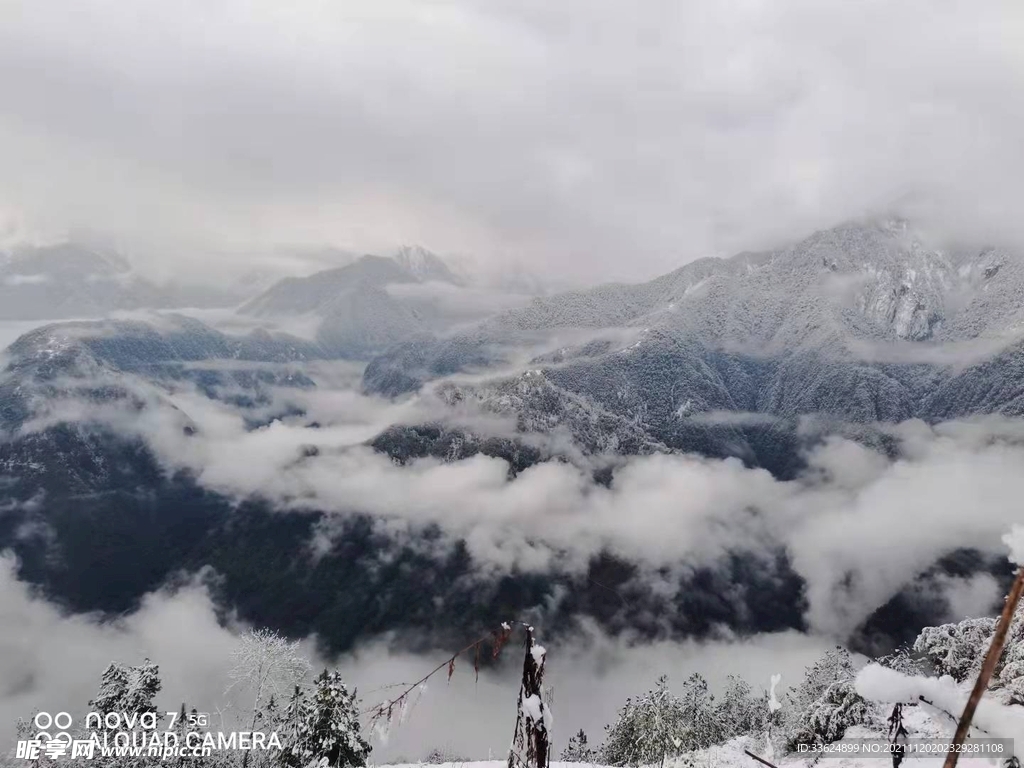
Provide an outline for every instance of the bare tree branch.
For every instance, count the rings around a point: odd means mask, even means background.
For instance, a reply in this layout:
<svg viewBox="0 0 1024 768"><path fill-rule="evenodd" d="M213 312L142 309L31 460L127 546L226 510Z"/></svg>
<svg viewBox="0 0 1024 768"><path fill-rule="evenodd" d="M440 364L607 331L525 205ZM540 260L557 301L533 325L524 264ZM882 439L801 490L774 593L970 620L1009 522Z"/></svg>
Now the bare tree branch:
<svg viewBox="0 0 1024 768"><path fill-rule="evenodd" d="M509 638L512 625L527 627L528 625L520 621L503 622L499 629L490 632L471 643L443 661L414 683L406 685L405 689L396 697L384 703L370 707L362 711L361 715L371 715L370 722L372 723L382 718L390 719L395 709L407 701L409 695L440 671L445 669L449 670L449 680L454 669L454 664L457 659L470 651L475 651L474 667L478 668L479 649L487 644L492 644L492 657L497 658L498 654Z"/></svg>

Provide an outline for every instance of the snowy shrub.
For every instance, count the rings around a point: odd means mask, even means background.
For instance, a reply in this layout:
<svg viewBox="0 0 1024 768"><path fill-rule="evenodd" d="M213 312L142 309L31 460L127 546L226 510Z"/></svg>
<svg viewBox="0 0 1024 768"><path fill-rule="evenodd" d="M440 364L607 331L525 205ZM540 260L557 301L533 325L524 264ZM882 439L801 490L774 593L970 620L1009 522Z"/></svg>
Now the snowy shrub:
<svg viewBox="0 0 1024 768"><path fill-rule="evenodd" d="M443 745L445 746L435 747L428 751L422 762L431 765L439 765L447 763L460 763L469 762L468 758L456 752L451 745Z"/></svg>
<svg viewBox="0 0 1024 768"><path fill-rule="evenodd" d="M877 663L884 667L900 672L904 674L913 676L924 674L926 666L920 658L916 658L906 646L901 646L893 652L877 659Z"/></svg>
<svg viewBox="0 0 1024 768"><path fill-rule="evenodd" d="M923 629L914 644L914 651L922 654L929 659L941 675L948 675L958 682L962 682L976 675L993 633L996 621L992 618L977 618Z"/></svg>
<svg viewBox="0 0 1024 768"><path fill-rule="evenodd" d="M601 761L614 766L634 766L659 762L666 756L675 756L684 751L689 729L682 700L669 691L666 675L658 679L654 689L633 700L629 698L621 709L615 722L606 727L606 739L600 751Z"/></svg>
<svg viewBox="0 0 1024 768"><path fill-rule="evenodd" d="M852 679L834 683L826 688L823 694L808 711L807 722L817 741L824 743L830 743L841 739L849 727L864 722L867 715L867 704L855 690Z"/></svg>
<svg viewBox="0 0 1024 768"><path fill-rule="evenodd" d="M573 762L592 763L596 761L596 754L594 750L590 748L586 734L582 728L577 733L570 738L568 743L561 756L561 761L566 762Z"/></svg>
<svg viewBox="0 0 1024 768"><path fill-rule="evenodd" d="M848 727L864 722L867 715L867 704L854 688L855 674L851 656L844 648L836 647L807 669L804 679L799 687L788 696L789 700L786 744L788 749L795 750L801 744L825 744L841 739Z"/></svg>

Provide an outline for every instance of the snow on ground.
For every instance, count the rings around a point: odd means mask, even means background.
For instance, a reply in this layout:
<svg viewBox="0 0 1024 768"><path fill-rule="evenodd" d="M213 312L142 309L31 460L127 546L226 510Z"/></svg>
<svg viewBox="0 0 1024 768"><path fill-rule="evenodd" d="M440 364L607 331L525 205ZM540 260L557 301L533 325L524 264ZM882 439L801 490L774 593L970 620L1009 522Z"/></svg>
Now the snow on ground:
<svg viewBox="0 0 1024 768"><path fill-rule="evenodd" d="M742 743L738 740L704 751L694 753L692 762L683 759L666 761L665 768L745 768L765 768L744 753ZM814 757L806 758L789 757L774 761L781 768L891 768L891 759L885 756L859 759L843 758L827 758L815 761ZM507 768L507 760L491 760L440 764L435 768ZM944 761L940 758L918 758L908 757L900 768L941 768ZM958 768L990 768L1001 765L1001 761L976 758L961 758L958 762ZM608 768L599 764L559 762L550 763L551 768ZM424 768L427 763L392 764L386 768ZM878 733L872 733L871 737L877 737Z"/></svg>
<svg viewBox="0 0 1024 768"><path fill-rule="evenodd" d="M721 745L691 753L680 758L667 760L664 768L765 768L745 753L744 748L762 756L766 753L762 738L740 737ZM776 757L772 762L780 768L891 768L891 758L886 755L854 758L842 757L824 757L819 760L815 754L804 756L792 755ZM937 720L924 706L909 706L904 708L904 723L912 739L948 739L952 737L953 723ZM886 737L884 723L851 727L841 743L856 739L882 739ZM482 761L454 762L439 764L436 768L506 768L507 764L505 758ZM941 757L925 758L909 755L903 762L900 768L941 768L944 761ZM958 761L958 768L991 768L1002 765L1002 759L971 758L963 757ZM561 762L553 761L550 768L610 768L599 764ZM389 764L386 768L424 768L428 763ZM876 710L875 717L880 718Z"/></svg>

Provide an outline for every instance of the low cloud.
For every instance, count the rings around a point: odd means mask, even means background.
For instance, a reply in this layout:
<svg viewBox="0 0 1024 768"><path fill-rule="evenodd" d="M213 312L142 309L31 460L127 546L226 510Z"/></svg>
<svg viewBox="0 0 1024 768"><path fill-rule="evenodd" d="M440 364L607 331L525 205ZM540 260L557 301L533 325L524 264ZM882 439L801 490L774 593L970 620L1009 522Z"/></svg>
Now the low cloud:
<svg viewBox="0 0 1024 768"><path fill-rule="evenodd" d="M803 475L787 482L738 462L673 454L622 459L609 488L594 483L586 460L537 464L510 481L504 461L480 456L454 463L425 459L401 467L363 444L390 424L450 419L484 432L514 433L511 424L468 411L443 410L425 394L396 404L344 388L356 378L352 366L325 364L318 375L338 386L281 395L301 404L307 415L249 431L240 411L186 389L146 398L147 407L134 416L74 401L50 402L51 413L28 427L37 429L56 419L100 421L147 440L167 468L188 468L207 488L234 496L263 495L282 505L313 506L338 516L356 512L372 513L398 534L435 522L451 537L463 537L482 571L583 570L590 555L606 549L640 565L639 575L655 592L681 570L714 563L728 554L786 550L807 587L809 635L792 632L737 640L718 627L715 642L631 645L628 637L611 640L592 629L552 646L550 677L560 738L582 726L595 737L626 696L644 691L663 671L680 684L691 671L703 671L715 685L730 671L766 686L769 674L781 671L789 684L827 644L844 637L945 554L963 546L1003 556L1001 537L1019 517L1018 500L1024 492L1024 420L990 417L938 424L876 425L900 445L895 460L837 435L809 450ZM161 664L165 686L159 704L220 702L237 624L229 614L222 625L202 583L146 596L137 612L113 621L64 614L16 580L9 557L0 569L0 610L3 626L20 628L0 634L0 716L6 724L37 709L84 706L109 660L136 662L147 655ZM485 672L478 683L462 668L450 685L432 684L409 721L378 746L381 757L417 759L431 746L450 746L474 758L503 752L514 704L515 675L501 669ZM359 645L354 654L334 660L369 702L387 695L379 686L418 678L435 657L397 653L384 639ZM990 612L1000 593L989 575L939 576L919 587L946 604L949 619ZM201 427L192 437L181 432L183 417ZM469 732L456 726L470 717L478 726Z"/></svg>
<svg viewBox="0 0 1024 768"><path fill-rule="evenodd" d="M783 548L807 586L809 626L842 638L944 555L961 547L998 555L1004 551L1000 538L1019 517L1018 501L1024 490L1018 469L1024 459L1024 421L995 416L929 426L916 420L899 425L876 425L900 445L895 461L849 439L833 436L807 452L807 468L796 480L782 481L733 459L722 460L675 454L621 459L609 488L593 482L588 459L537 464L510 481L505 461L481 455L455 462L423 458L401 467L365 444L388 425L445 419L445 411L424 396L396 404L347 391L290 394L305 399L308 415L249 431L240 412L199 395L181 392L169 396L170 409L160 400L129 420L123 414L90 408L55 412L51 418L108 418L118 429L144 437L169 469L190 469L204 487L232 496L258 494L287 506L314 507L336 514L365 513L400 526L438 525L451 537L463 538L480 567L502 571L584 570L590 556L604 550L654 569L709 567L732 553L769 554ZM513 434L511 424L463 413L463 425ZM182 413L200 427L194 436L182 432ZM949 585L957 605L972 591Z"/></svg>
<svg viewBox="0 0 1024 768"><path fill-rule="evenodd" d="M480 286L457 286L447 283L433 281L422 283L400 283L387 285L386 290L391 296L404 300L414 307L422 307L437 313L454 322L467 322L484 318L498 312L517 308L526 305L530 300L530 295Z"/></svg>
<svg viewBox="0 0 1024 768"><path fill-rule="evenodd" d="M101 673L111 661L136 664L147 657L159 665L163 687L156 700L159 711L176 711L183 702L212 713L216 728L221 710L228 730L247 704L225 695L232 652L244 627L228 617L225 625L200 582L147 595L137 612L104 623L88 615L66 615L16 579L14 559L0 556L0 667L0 744L8 744L18 718L29 718L37 711L82 713L97 690ZM742 675L757 688L768 686L771 673L782 673L785 685L796 684L807 666L829 645L828 640L788 632L736 641L632 644L622 639L613 640L590 628L580 635L548 647L548 683L556 719L555 746L560 749L570 734L583 727L596 742L625 699L651 688L659 675L666 674L677 687L694 671L706 675L714 689L721 689L728 674ZM402 723L396 723L384 733L371 730L376 760L421 759L431 747L446 747L471 758L503 757L514 723L519 677L519 645L513 643L504 651L504 663L474 675L471 658L460 660L449 683L440 673L419 694ZM337 659L318 658L313 652L314 637L303 644L315 667L336 666L359 693L363 709L392 698L452 653L453 648L418 654L396 652L384 642L370 642Z"/></svg>
<svg viewBox="0 0 1024 768"><path fill-rule="evenodd" d="M146 596L137 612L105 622L89 615L66 615L57 606L34 594L28 585L17 580L15 559L8 554L0 556L0 636L0 737L4 742L12 735L17 718L30 718L35 711L82 713L98 689L101 674L111 661L137 664L147 657L160 665L163 688L156 701L163 711L177 710L184 700L200 709L222 701L231 651L237 643L233 634L218 623L208 592L198 583L173 592L157 592Z"/></svg>

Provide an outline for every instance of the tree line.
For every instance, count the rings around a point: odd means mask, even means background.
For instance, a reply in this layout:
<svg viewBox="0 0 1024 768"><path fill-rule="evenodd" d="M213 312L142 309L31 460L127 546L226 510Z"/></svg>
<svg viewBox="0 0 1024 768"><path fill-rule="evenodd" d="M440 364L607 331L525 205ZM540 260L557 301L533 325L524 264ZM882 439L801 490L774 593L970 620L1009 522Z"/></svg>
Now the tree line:
<svg viewBox="0 0 1024 768"><path fill-rule="evenodd" d="M887 723L876 709L855 690L856 665L850 653L837 645L806 669L802 680L776 697L775 689L757 690L743 678L731 676L718 697L701 674L692 673L674 693L665 674L645 693L627 699L605 731L603 743L593 747L583 730L571 735L560 754L561 761L621 766L653 765L671 759L685 763L688 755L744 736L748 744L770 757L837 741L854 725ZM384 714L390 720L393 707L363 709L337 670L325 669L316 677L297 644L269 630L253 630L240 639L229 673L231 688L249 703L231 727L238 730L277 732L281 742L280 750L216 750L205 756L181 756L169 761L147 756L93 756L89 760L38 755L35 762L114 768L143 768L172 765L178 768L331 768L366 766L373 749L364 732ZM904 674L947 676L962 683L977 674L997 620L983 617L924 629L913 644L874 661ZM542 688L546 652L534 643L530 626L514 738L523 751L510 753L509 766L547 766L552 752ZM113 663L102 673L97 694L88 702L90 712L147 715L159 721L167 719L153 703L162 686L158 666L148 660L137 666ZM1018 617L1011 625L1006 649L991 682L991 693L1007 706L1024 706L1024 620ZM183 733L195 724L196 711L183 703L172 726ZM427 763L458 761L451 749L435 748L424 756ZM37 728L31 716L18 723L18 740L32 739ZM511 633L506 623L495 639L495 656ZM434 670L451 675L457 654ZM887 719L902 728L900 704ZM12 751L6 762L12 765L26 765ZM478 667L480 644L467 647L477 655L473 666ZM404 693L396 702L405 708Z"/></svg>

